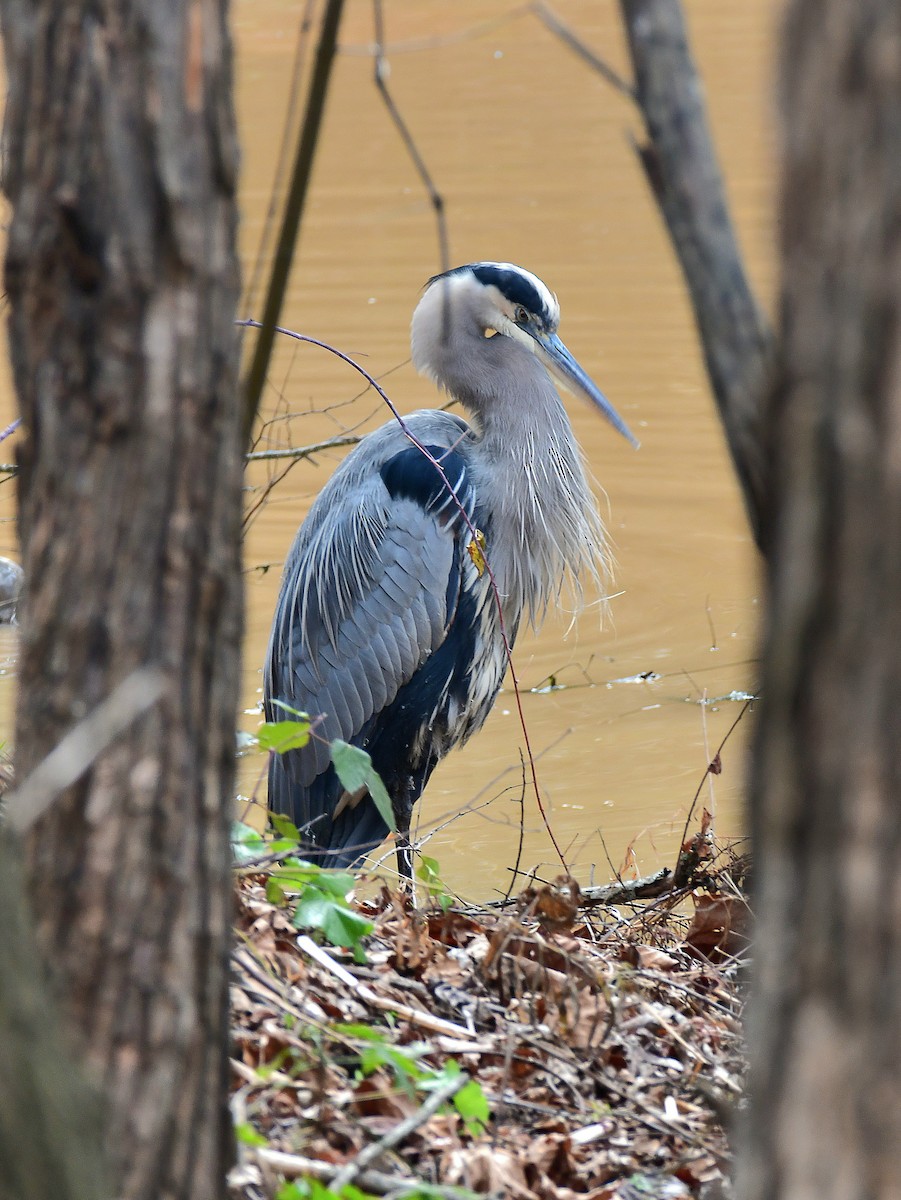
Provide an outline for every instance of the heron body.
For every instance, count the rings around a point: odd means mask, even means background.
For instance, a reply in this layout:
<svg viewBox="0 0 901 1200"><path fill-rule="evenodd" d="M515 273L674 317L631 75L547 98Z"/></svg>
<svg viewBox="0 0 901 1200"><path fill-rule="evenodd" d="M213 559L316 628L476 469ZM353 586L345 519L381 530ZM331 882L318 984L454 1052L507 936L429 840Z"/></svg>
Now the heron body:
<svg viewBox="0 0 901 1200"><path fill-rule="evenodd" d="M418 447L395 420L365 437L330 478L300 529L288 558L275 614L265 674L265 706L269 720L285 716L275 700L322 718L308 746L270 757L269 805L292 818L325 865L348 866L381 842L388 830L368 792L347 794L332 767L328 742L337 737L367 750L389 793L395 818L399 869L408 877L412 870L409 835L412 810L439 760L483 725L501 685L507 664L504 633L511 648L524 616L536 623L559 594L566 575L603 581L607 563L603 530L567 415L548 371L594 402L627 438L632 435L555 335L560 312L555 298L536 276L510 264L476 262L431 279L414 314L411 335L414 364L465 407L472 424L449 412L423 410L404 419Z"/></svg>

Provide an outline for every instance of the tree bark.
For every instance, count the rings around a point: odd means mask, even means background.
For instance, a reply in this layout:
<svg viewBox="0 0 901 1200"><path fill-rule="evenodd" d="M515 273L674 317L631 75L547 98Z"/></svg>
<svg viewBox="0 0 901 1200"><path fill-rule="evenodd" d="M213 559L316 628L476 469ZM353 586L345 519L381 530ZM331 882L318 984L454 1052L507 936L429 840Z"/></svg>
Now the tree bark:
<svg viewBox="0 0 901 1200"><path fill-rule="evenodd" d="M888 1200L901 1195L901 634L901 7L894 0L793 0L788 9L781 68L784 139L780 227L782 262L780 315L781 365L765 419L772 467L767 497L768 604L751 804L758 885L756 988L751 1012L752 1106L740 1163L738 1195L744 1200Z"/></svg>
<svg viewBox="0 0 901 1200"><path fill-rule="evenodd" d="M23 779L68 730L139 666L163 672L163 698L107 750L39 823L29 849L30 888L41 946L56 974L68 1025L107 1101L104 1140L117 1197L222 1197L231 1139L226 1105L228 956L231 920L229 834L242 615L239 558L241 457L234 318L237 298L235 142L226 0L1 1L9 91L4 184L13 207L6 267L14 377L24 423L19 462L20 529L28 593L21 645L15 768Z"/></svg>

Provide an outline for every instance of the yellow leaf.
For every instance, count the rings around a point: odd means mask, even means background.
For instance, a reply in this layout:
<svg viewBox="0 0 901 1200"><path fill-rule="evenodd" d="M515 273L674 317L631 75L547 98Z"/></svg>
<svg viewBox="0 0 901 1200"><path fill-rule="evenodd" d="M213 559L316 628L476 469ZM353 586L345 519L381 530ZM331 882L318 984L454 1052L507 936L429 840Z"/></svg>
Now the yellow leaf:
<svg viewBox="0 0 901 1200"><path fill-rule="evenodd" d="M486 567L486 540L484 535L481 530L476 529L474 537L470 541L467 546L467 550L472 561L476 568L479 578L484 574Z"/></svg>

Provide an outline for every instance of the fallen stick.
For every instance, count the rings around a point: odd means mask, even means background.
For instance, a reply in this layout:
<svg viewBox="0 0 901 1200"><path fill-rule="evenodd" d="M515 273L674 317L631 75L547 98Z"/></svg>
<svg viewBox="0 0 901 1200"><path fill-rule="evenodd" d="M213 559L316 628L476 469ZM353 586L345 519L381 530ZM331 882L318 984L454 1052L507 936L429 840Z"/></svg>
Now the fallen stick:
<svg viewBox="0 0 901 1200"><path fill-rule="evenodd" d="M334 1178L331 1185L333 1191L340 1194L341 1190L355 1179L376 1159L387 1150L398 1144L423 1124L445 1103L453 1097L469 1080L469 1076L462 1072L449 1080L431 1094L418 1110L402 1121L382 1137L362 1150L355 1160L345 1165Z"/></svg>
<svg viewBox="0 0 901 1200"><path fill-rule="evenodd" d="M382 997L356 978L306 935L300 935L297 940L297 947L351 988L360 999L378 1009L392 1013L418 1027L434 1032L472 1040L478 1036L475 1031L445 1020L387 997Z"/></svg>
<svg viewBox="0 0 901 1200"><path fill-rule="evenodd" d="M277 1171L288 1179L300 1178L308 1176L331 1183L336 1174L336 1165L265 1147L259 1147L254 1149L254 1155L259 1162ZM421 1181L411 1177L390 1175L379 1171L369 1170L360 1174L359 1182L368 1191L380 1194L388 1194L398 1189L422 1187Z"/></svg>

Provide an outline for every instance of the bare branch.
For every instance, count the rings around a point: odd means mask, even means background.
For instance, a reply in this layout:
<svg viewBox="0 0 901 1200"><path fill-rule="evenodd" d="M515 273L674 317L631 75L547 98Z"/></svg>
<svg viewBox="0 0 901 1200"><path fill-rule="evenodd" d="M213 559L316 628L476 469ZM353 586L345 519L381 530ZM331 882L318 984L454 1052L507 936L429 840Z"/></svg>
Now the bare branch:
<svg viewBox="0 0 901 1200"><path fill-rule="evenodd" d="M60 793L77 781L107 747L158 700L163 690L163 678L159 671L152 669L138 669L125 678L91 714L72 728L20 786L10 793L6 801L5 824L18 833L23 833L51 806Z"/></svg>
<svg viewBox="0 0 901 1200"><path fill-rule="evenodd" d="M285 459L299 460L311 457L322 451L356 445L361 441L361 437L356 435L339 436L303 447L289 448L251 452L245 455L245 462Z"/></svg>
<svg viewBox="0 0 901 1200"><path fill-rule="evenodd" d="M427 192L435 214L439 242L440 270L446 271L450 268L448 236L443 196L438 190L412 135L397 106L387 84L391 69L385 57L382 0L374 0L375 41L376 39L374 78L375 84L421 180Z"/></svg>
<svg viewBox="0 0 901 1200"><path fill-rule="evenodd" d="M539 2L533 5L533 13L543 25L612 86L633 101L637 101L635 90L631 85L582 41L575 32L558 17L546 4Z"/></svg>
<svg viewBox="0 0 901 1200"><path fill-rule="evenodd" d="M760 547L767 472L761 426L761 403L773 356L773 337L750 288L728 210L723 183L707 122L702 88L688 46L684 19L679 0L620 0L635 73L636 96L644 118L648 142L635 147L679 257L691 297L707 370L742 489L753 532Z"/></svg>

